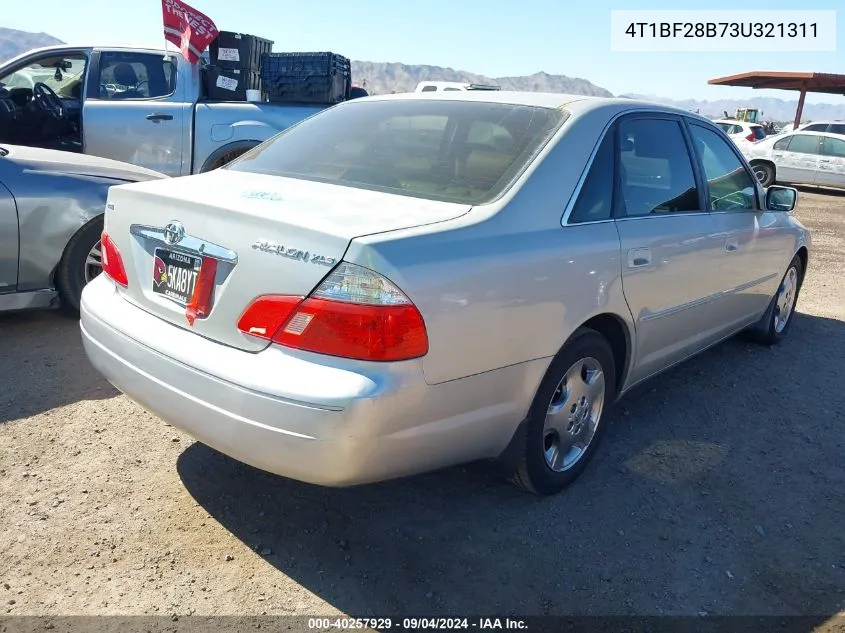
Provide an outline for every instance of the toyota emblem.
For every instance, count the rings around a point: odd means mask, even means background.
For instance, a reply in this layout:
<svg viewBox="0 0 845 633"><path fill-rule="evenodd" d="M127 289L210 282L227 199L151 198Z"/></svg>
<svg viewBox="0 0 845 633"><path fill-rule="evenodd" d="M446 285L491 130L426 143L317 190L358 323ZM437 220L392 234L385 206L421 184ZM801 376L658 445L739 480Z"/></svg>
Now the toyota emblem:
<svg viewBox="0 0 845 633"><path fill-rule="evenodd" d="M165 242L172 245L176 244L182 240L184 236L184 227L179 221L171 221L164 229L164 238Z"/></svg>

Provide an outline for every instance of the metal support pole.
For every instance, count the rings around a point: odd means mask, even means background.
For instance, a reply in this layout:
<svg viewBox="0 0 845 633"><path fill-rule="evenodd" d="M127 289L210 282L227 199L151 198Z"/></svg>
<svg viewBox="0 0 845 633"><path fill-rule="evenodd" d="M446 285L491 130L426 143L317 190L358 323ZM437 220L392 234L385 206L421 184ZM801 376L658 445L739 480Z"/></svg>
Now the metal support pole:
<svg viewBox="0 0 845 633"><path fill-rule="evenodd" d="M797 129L800 123L804 106L805 99L806 93L806 89L801 89L797 109L794 122L794 129Z"/></svg>

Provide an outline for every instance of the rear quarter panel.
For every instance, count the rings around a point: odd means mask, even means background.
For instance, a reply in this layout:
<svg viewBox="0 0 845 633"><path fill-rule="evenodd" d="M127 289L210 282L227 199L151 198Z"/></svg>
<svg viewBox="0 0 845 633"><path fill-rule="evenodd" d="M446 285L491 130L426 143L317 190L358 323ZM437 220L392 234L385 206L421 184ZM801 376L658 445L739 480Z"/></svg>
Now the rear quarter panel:
<svg viewBox="0 0 845 633"><path fill-rule="evenodd" d="M614 222L561 227L561 218L608 117L598 112L567 123L511 191L497 203L475 207L463 218L437 225L361 238L352 241L345 259L373 268L388 276L410 296L424 316L430 341L430 351L423 361L426 381L436 384L537 359L552 359L577 327L596 314L608 312L618 315L631 328L632 319L621 290L620 245Z"/></svg>

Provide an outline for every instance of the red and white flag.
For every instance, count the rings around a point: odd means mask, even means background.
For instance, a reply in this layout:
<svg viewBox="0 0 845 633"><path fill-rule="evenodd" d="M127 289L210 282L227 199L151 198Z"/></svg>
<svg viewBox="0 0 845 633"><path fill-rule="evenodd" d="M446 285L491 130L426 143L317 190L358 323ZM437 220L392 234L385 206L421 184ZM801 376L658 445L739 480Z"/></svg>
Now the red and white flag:
<svg viewBox="0 0 845 633"><path fill-rule="evenodd" d="M163 22L165 39L179 47L184 57L194 64L198 62L202 53L218 35L218 30L213 21L205 15L180 0L162 0Z"/></svg>

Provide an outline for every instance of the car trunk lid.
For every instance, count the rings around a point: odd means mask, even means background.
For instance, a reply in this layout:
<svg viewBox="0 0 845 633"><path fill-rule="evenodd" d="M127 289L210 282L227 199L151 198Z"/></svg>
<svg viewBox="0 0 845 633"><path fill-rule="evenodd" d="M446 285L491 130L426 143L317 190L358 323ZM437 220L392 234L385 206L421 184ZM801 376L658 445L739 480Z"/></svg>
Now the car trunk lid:
<svg viewBox="0 0 845 633"><path fill-rule="evenodd" d="M236 327L241 314L256 297L267 294L306 296L326 277L355 237L449 220L464 214L472 207L335 185L223 170L201 175L112 187L109 198L104 228L121 253L129 284L122 292L129 301L171 323L227 345L251 351L263 350L269 342L239 331ZM192 320L189 315L192 304L206 289L211 300L210 312Z"/></svg>

